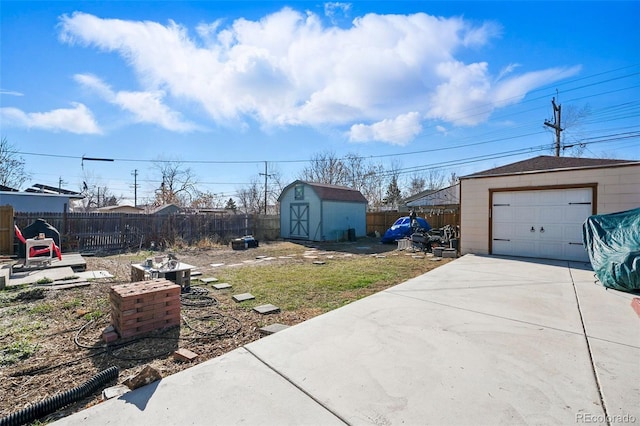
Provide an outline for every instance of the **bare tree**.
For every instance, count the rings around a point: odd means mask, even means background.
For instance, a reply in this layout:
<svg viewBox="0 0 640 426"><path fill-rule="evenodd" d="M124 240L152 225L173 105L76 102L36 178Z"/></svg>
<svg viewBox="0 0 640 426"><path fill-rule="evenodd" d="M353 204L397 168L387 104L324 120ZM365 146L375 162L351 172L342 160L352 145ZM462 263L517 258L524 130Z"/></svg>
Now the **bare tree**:
<svg viewBox="0 0 640 426"><path fill-rule="evenodd" d="M279 207L277 200L286 185L283 178L282 173L278 167L274 164L269 163L268 168L269 172L268 181L268 186L267 190L268 194L268 203L276 207L276 211ZM275 212L279 214L279 211Z"/></svg>
<svg viewBox="0 0 640 426"><path fill-rule="evenodd" d="M453 186L459 183L459 179L458 175L454 172L451 172L450 176L449 177L449 186Z"/></svg>
<svg viewBox="0 0 640 426"><path fill-rule="evenodd" d="M0 141L0 184L11 188L18 189L30 178L30 174L25 171L25 160L18 156L15 147L9 143L6 137L2 137Z"/></svg>
<svg viewBox="0 0 640 426"><path fill-rule="evenodd" d="M426 187L426 180L422 174L415 173L410 176L407 192L409 196L415 195L419 193L424 191Z"/></svg>
<svg viewBox="0 0 640 426"><path fill-rule="evenodd" d="M218 194L207 191L202 192L198 190L194 196L194 199L190 202L190 207L198 209L207 208L221 208L226 204L226 200L222 194Z"/></svg>
<svg viewBox="0 0 640 426"><path fill-rule="evenodd" d="M242 188L237 190L237 197L239 200L240 207L245 213L252 214L258 214L264 211L264 198L263 187L256 176L247 187Z"/></svg>
<svg viewBox="0 0 640 426"><path fill-rule="evenodd" d="M591 113L591 109L589 104L585 104L582 108L578 108L573 105L568 105L563 112L563 126L564 130L561 136L562 140L562 148L569 156L580 157L584 154L585 146L579 142L584 139L583 126L583 122Z"/></svg>
<svg viewBox="0 0 640 426"><path fill-rule="evenodd" d="M379 163L375 164L364 160L364 158L350 153L343 160L347 173L344 185L360 191L369 203L369 206L379 206L383 197L382 190L384 180L383 177L384 167Z"/></svg>
<svg viewBox="0 0 640 426"><path fill-rule="evenodd" d="M114 206L119 204L123 197L116 197L107 185L101 185L95 177L90 172L85 172L83 176L83 183L80 192L85 197L81 200L79 208L85 211L107 206Z"/></svg>
<svg viewBox="0 0 640 426"><path fill-rule="evenodd" d="M300 175L300 179L303 180L312 182L336 185L345 185L347 181L348 172L343 161L331 152L324 152L313 155L315 156L311 160L310 165L304 168Z"/></svg>
<svg viewBox="0 0 640 426"><path fill-rule="evenodd" d="M159 206L172 203L182 206L188 206L197 195L197 189L196 187L197 181L195 176L190 168L184 166L183 162L177 161L157 160L154 164L154 168L160 173L161 181L159 187L156 191L154 205Z"/></svg>
<svg viewBox="0 0 640 426"><path fill-rule="evenodd" d="M382 165L369 162L362 157L352 153L347 154L344 158L339 158L333 153L326 152L317 154L313 157L309 166L305 168L299 176L299 179L319 183L338 185L349 187L360 191L369 202L369 206L379 206L382 202L383 197L384 175L384 169Z"/></svg>
<svg viewBox="0 0 640 426"><path fill-rule="evenodd" d="M442 189L447 181L446 175L442 169L431 169L425 174L426 185L426 189L431 190L435 190Z"/></svg>
<svg viewBox="0 0 640 426"><path fill-rule="evenodd" d="M585 104L581 108L574 105L562 105L562 111L560 125L561 129L560 138L560 145L562 149L562 155L567 155L575 157L581 157L586 147L579 142L584 138L583 128L582 126L584 121L591 113L591 108L589 104ZM552 126L544 126L545 130L549 131L554 133L554 142L556 139L555 128ZM550 151L555 151L555 142Z"/></svg>

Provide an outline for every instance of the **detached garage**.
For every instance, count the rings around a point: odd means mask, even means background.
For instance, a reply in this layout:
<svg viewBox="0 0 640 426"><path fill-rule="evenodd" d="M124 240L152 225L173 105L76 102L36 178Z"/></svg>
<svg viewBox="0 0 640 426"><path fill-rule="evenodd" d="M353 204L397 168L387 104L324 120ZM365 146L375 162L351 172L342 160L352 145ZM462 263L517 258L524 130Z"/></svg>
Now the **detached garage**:
<svg viewBox="0 0 640 426"><path fill-rule="evenodd" d="M578 261L590 261L582 243L582 225L589 215L618 212L640 207L640 161L541 156L530 159L461 177L461 253L487 254L543 258Z"/></svg>
<svg viewBox="0 0 640 426"><path fill-rule="evenodd" d="M346 187L308 182L297 180L285 187L278 199L280 206L280 226L282 238L299 239L314 241L336 240L346 238L353 238L366 235L366 218L367 200L359 191Z"/></svg>

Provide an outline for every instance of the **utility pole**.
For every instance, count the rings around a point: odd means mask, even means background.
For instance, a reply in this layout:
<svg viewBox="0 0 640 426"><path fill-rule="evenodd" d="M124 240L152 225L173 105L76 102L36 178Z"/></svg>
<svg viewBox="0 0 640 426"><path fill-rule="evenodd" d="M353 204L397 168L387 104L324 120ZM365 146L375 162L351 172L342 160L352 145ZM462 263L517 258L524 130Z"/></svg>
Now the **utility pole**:
<svg viewBox="0 0 640 426"><path fill-rule="evenodd" d="M138 186L137 181L138 171L136 168L133 173L134 179L134 207L137 207L137 188Z"/></svg>
<svg viewBox="0 0 640 426"><path fill-rule="evenodd" d="M564 129L561 128L561 105L556 105L555 100L555 96L552 100L552 103L554 115L554 122L552 123L545 119L544 125L555 129L556 138L555 147L555 156L558 157L560 156L561 139L561 133Z"/></svg>
<svg viewBox="0 0 640 426"><path fill-rule="evenodd" d="M266 161L264 162L265 166L265 172L263 173L259 173L259 175L264 175L265 179L264 190L264 210L265 216L267 213L267 187L268 183L267 179L271 176L266 172L268 172L267 167L267 163Z"/></svg>
<svg viewBox="0 0 640 426"><path fill-rule="evenodd" d="M59 183L58 189L58 193L61 193L61 188L63 183L67 183L64 181L63 181L62 177L59 177L58 185Z"/></svg>

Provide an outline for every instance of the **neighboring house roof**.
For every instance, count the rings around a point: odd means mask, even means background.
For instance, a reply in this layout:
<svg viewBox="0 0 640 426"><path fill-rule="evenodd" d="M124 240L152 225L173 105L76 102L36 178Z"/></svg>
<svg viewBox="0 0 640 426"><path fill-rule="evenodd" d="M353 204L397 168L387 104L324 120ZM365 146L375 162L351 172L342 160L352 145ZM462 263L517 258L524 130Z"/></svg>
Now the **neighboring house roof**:
<svg viewBox="0 0 640 426"><path fill-rule="evenodd" d="M161 206L160 206L153 210L152 210L151 214L168 214L177 212L181 210L182 209L178 206L174 204L166 204Z"/></svg>
<svg viewBox="0 0 640 426"><path fill-rule="evenodd" d="M144 209L137 207L136 207L129 205L117 205L113 206L108 206L102 207L97 209L97 211L102 212L116 212L120 211L131 212L140 212L140 213L144 212Z"/></svg>
<svg viewBox="0 0 640 426"><path fill-rule="evenodd" d="M83 198L80 193L60 188L52 187L47 185L41 184L35 184L25 190L25 192L39 193L56 194L75 196L79 196L81 198ZM74 197L72 198L78 198Z"/></svg>
<svg viewBox="0 0 640 426"><path fill-rule="evenodd" d="M459 183L437 190L429 190L421 192L405 199L405 204L410 207L444 205L459 204Z"/></svg>
<svg viewBox="0 0 640 426"><path fill-rule="evenodd" d="M640 161L632 160L605 159L591 158L562 157L548 156L539 156L533 158L490 169L462 177L459 179L467 179L479 177L498 176L528 173L592 168L598 168L609 167L632 164L640 164Z"/></svg>
<svg viewBox="0 0 640 426"><path fill-rule="evenodd" d="M312 188L321 200L341 201L350 202L369 203L360 191L348 187L310 182L300 180L296 180L283 189L282 193L277 201L280 201L282 194L286 193L291 188L299 184L304 184Z"/></svg>

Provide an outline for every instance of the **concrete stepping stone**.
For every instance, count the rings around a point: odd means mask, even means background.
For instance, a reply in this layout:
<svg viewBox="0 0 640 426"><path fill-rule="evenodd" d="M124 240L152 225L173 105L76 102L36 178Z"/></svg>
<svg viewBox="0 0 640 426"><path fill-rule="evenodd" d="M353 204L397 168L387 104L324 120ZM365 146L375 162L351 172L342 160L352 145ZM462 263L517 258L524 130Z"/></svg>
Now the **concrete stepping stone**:
<svg viewBox="0 0 640 426"><path fill-rule="evenodd" d="M275 333L281 331L290 327L290 326L282 324L276 323L260 328L259 330L261 334L266 335L274 334Z"/></svg>
<svg viewBox="0 0 640 426"><path fill-rule="evenodd" d="M261 314L265 314L276 313L280 312L280 308L277 307L271 304L264 304L266 305L262 305L254 307L253 310Z"/></svg>
<svg viewBox="0 0 640 426"><path fill-rule="evenodd" d="M228 283L220 283L218 284L214 284L212 287L217 290L227 289L232 287L232 285Z"/></svg>
<svg viewBox="0 0 640 426"><path fill-rule="evenodd" d="M214 277L209 277L207 278L200 278L199 280L204 283L207 284L214 282L218 282L218 279Z"/></svg>
<svg viewBox="0 0 640 426"><path fill-rule="evenodd" d="M215 264L210 264L210 266L216 268L214 267L219 267L224 265L224 263L213 263Z"/></svg>
<svg viewBox="0 0 640 426"><path fill-rule="evenodd" d="M88 271L78 272L74 273L74 275L84 279L92 279L109 278L113 278L114 276L110 273L107 271L102 270L98 270L96 271Z"/></svg>
<svg viewBox="0 0 640 426"><path fill-rule="evenodd" d="M241 294L240 294L232 296L232 299L237 302L247 301L248 300L252 300L256 297L249 293L243 293Z"/></svg>
<svg viewBox="0 0 640 426"><path fill-rule="evenodd" d="M311 263L318 265L322 265L326 264L326 262L322 261L314 261Z"/></svg>

